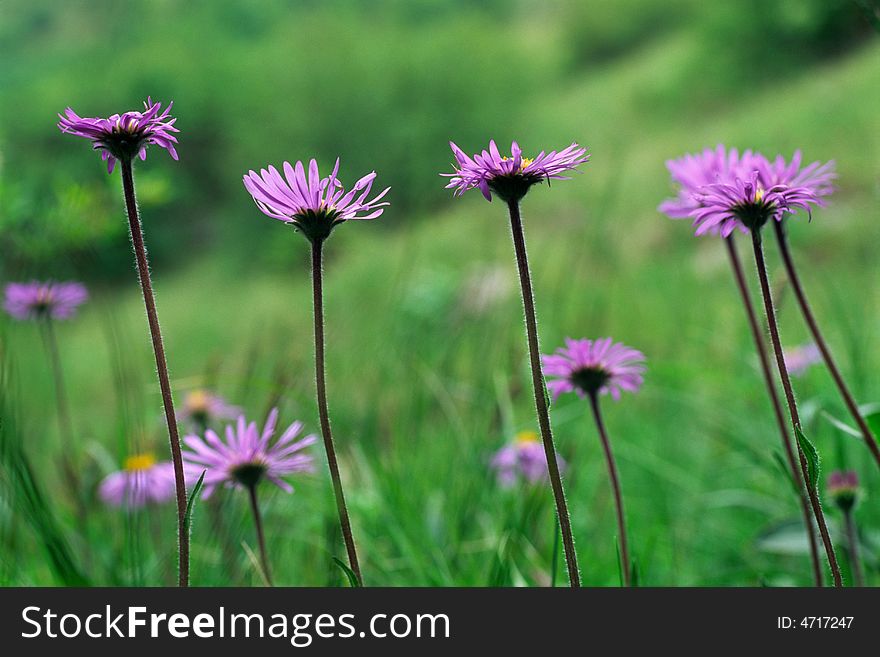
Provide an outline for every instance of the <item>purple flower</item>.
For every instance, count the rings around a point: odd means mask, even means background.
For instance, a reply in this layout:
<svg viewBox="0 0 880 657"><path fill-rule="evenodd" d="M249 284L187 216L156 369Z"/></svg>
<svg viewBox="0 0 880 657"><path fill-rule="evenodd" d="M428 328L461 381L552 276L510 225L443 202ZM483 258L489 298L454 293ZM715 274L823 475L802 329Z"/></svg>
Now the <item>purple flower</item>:
<svg viewBox="0 0 880 657"><path fill-rule="evenodd" d="M74 316L78 307L88 299L88 292L83 284L76 282L43 282L33 281L28 283L10 283L5 288L4 309L13 317L20 320L28 320L46 318L57 319L68 319Z"/></svg>
<svg viewBox="0 0 880 657"><path fill-rule="evenodd" d="M167 150L174 160L178 160L178 155L174 146L178 139L172 134L180 131L174 126L176 119L169 117L173 102L161 113L161 103L155 103L149 98L144 102L145 111L129 111L122 114L115 114L107 118L81 118L69 106L63 115L59 114L60 121L57 125L62 132L86 138L92 141L93 149L101 151L101 158L107 162L108 172L112 173L116 160L131 161L137 154L141 160L146 160L146 152L148 144L155 144Z"/></svg>
<svg viewBox="0 0 880 657"><path fill-rule="evenodd" d="M180 418L191 423L200 428L206 426L214 421L223 420L234 420L242 413L241 408L231 405L221 396L204 389L191 390L185 397L179 413Z"/></svg>
<svg viewBox="0 0 880 657"><path fill-rule="evenodd" d="M372 219L381 215L389 202L379 202L391 188L386 188L372 199L367 199L377 173L372 172L358 180L350 191L346 192L342 184L337 178L339 163L338 157L333 170L329 177L321 178L316 160L311 159L307 175L302 161L297 161L294 167L286 160L283 164L284 177L271 165L266 169L261 169L259 175L251 169L243 178L244 185L261 211L268 216L293 225L312 241L320 241L328 237L333 228L347 220Z"/></svg>
<svg viewBox="0 0 880 657"><path fill-rule="evenodd" d="M615 400L619 400L622 390L635 392L642 386L645 367L643 363L646 357L639 351L628 347L621 343L615 343L609 338L595 340L566 338L566 347L558 349L555 354L542 356L544 373L547 378L547 385L555 401L562 393L575 392L582 397L589 395L610 393Z"/></svg>
<svg viewBox="0 0 880 657"><path fill-rule="evenodd" d="M568 179L564 174L589 160L589 154L575 142L562 151L541 152L534 158L523 157L518 143L514 141L511 146L511 157L501 155L494 140L489 142L489 149L470 158L453 142L449 142L456 159L455 172L440 174L451 179L446 187L455 189L455 195L460 196L469 189L479 188L486 200L491 201L493 192L505 201L520 200L532 185L551 179Z"/></svg>
<svg viewBox="0 0 880 657"><path fill-rule="evenodd" d="M802 376L810 366L822 362L822 354L815 342L803 345L798 346L785 350L784 355L785 364L790 375L795 376Z"/></svg>
<svg viewBox="0 0 880 657"><path fill-rule="evenodd" d="M548 475L547 460L543 446L535 432L520 432L513 443L508 444L497 451L490 462L490 466L496 470L499 484L505 487L513 487L520 479L529 484L536 484L547 479ZM562 458L557 455L557 462L562 472L567 466Z"/></svg>
<svg viewBox="0 0 880 657"><path fill-rule="evenodd" d="M208 429L203 438L193 435L186 436L184 442L193 451L184 451L184 459L195 469L205 469L204 496L209 496L218 485L255 487L264 477L287 492L292 492L293 488L280 477L293 473L313 471L313 456L296 453L317 441L316 435L309 435L295 442L294 440L302 430L303 424L297 421L290 425L276 442L272 442L278 419L278 409L272 409L261 433L255 422L247 423L244 415L239 416L236 426L226 426L224 441L212 430Z"/></svg>
<svg viewBox="0 0 880 657"><path fill-rule="evenodd" d="M849 471L832 471L828 476L827 482L828 492L838 507L845 512L850 510L856 503L859 493L859 480L856 472L851 470Z"/></svg>
<svg viewBox="0 0 880 657"><path fill-rule="evenodd" d="M692 218L697 235L718 234L727 237L735 230L746 232L759 229L769 220L781 221L786 214L802 209L810 210L812 205L824 205L823 197L833 192L833 162L823 164L816 162L802 168L800 151L795 153L789 164L780 155L772 163L760 153L745 151L741 156L736 149L727 150L721 144L714 150L707 149L698 155L688 155L680 159L667 162L673 180L680 185L679 196L661 203L660 210L673 218Z"/></svg>
<svg viewBox="0 0 880 657"><path fill-rule="evenodd" d="M175 495L175 482L172 462L157 462L151 454L138 454L126 459L123 470L108 475L101 483L99 489L99 496L107 504L113 506L125 506L129 508L139 508L151 503L162 503L173 499Z"/></svg>

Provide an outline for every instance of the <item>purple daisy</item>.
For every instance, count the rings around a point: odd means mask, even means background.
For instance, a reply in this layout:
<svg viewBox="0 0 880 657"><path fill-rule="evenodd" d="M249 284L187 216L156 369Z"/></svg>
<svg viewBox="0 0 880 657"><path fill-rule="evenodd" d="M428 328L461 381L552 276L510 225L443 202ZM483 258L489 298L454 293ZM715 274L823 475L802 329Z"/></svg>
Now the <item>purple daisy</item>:
<svg viewBox="0 0 880 657"><path fill-rule="evenodd" d="M139 508L152 503L163 503L175 498L175 482L173 465L170 461L158 463L152 454L138 454L127 458L122 470L108 475L99 485L99 497L110 506L125 506L129 508Z"/></svg>
<svg viewBox="0 0 880 657"><path fill-rule="evenodd" d="M377 174L373 171L359 179L348 193L337 177L340 162L338 157L333 170L329 177L321 178L316 160L310 160L307 174L303 162L297 161L294 166L285 161L282 166L284 178L273 165L261 170L259 174L251 169L243 178L244 186L252 196L258 208L268 216L293 225L312 241L322 241L328 237L333 228L348 220L372 219L381 215L389 202L379 202L390 191L388 187L371 199L367 199Z"/></svg>
<svg viewBox="0 0 880 657"><path fill-rule="evenodd" d="M818 347L814 342L784 350L784 358L788 372L793 376L802 376L811 366L822 362L822 354Z"/></svg>
<svg viewBox="0 0 880 657"><path fill-rule="evenodd" d="M174 126L176 119L169 116L173 103L172 101L163 112L159 102L154 103L149 97L144 104L144 112L130 111L120 114L115 114L107 118L85 118L78 116L69 106L63 115L59 114L60 121L57 125L62 132L86 138L92 141L93 149L101 151L101 158L107 162L108 172L112 173L117 159L131 161L136 155L145 161L147 145L154 144L167 150L175 161L179 158L174 145L178 141L173 133L180 131Z"/></svg>
<svg viewBox="0 0 880 657"><path fill-rule="evenodd" d="M453 142L449 142L456 159L455 172L440 174L450 179L447 189L455 189L455 195L460 196L469 189L479 188L486 200L491 201L493 192L505 201L520 200L532 185L553 179L569 179L563 175L589 160L586 149L574 143L561 151L541 152L533 158L523 157L521 148L516 141L511 144L511 157L501 155L494 140L489 142L489 149L469 157Z"/></svg>
<svg viewBox="0 0 880 657"><path fill-rule="evenodd" d="M218 485L223 484L230 487L239 486L253 489L264 477L288 493L294 489L280 477L293 473L313 471L313 456L296 453L317 441L316 435L308 435L297 441L293 440L302 432L303 424L299 421L292 423L274 443L271 439L275 432L278 418L278 409L272 409L262 431L258 430L256 422L247 422L244 415L240 415L235 426L227 425L224 441L212 430L208 429L203 438L193 435L186 436L183 441L192 451L184 452L184 458L194 468L206 469L204 481L204 497L209 496Z"/></svg>
<svg viewBox="0 0 880 657"><path fill-rule="evenodd" d="M515 441L504 446L495 453L490 463L491 468L497 472L498 482L504 487L511 487L521 480L531 485L544 481L548 478L547 456L536 432L525 431L517 434ZM564 471L567 465L562 458L557 455L557 461L560 471Z"/></svg>
<svg viewBox="0 0 880 657"><path fill-rule="evenodd" d="M10 283L5 288L4 309L13 317L19 320L29 320L47 318L58 320L68 319L74 316L78 307L88 299L88 292L83 284L76 282L43 282L33 281L26 283Z"/></svg>
<svg viewBox="0 0 880 657"><path fill-rule="evenodd" d="M542 356L544 373L548 377L547 385L555 401L562 393L575 392L581 397L610 393L615 400L619 400L622 391L637 392L643 383L644 364L645 356L639 351L607 338L595 340L566 338L566 347L558 349L555 354Z"/></svg>
<svg viewBox="0 0 880 657"><path fill-rule="evenodd" d="M180 419L189 422L198 427L205 427L212 422L224 420L233 420L239 417L242 412L241 408L230 404L225 398L206 389L196 389L187 393L179 412Z"/></svg>

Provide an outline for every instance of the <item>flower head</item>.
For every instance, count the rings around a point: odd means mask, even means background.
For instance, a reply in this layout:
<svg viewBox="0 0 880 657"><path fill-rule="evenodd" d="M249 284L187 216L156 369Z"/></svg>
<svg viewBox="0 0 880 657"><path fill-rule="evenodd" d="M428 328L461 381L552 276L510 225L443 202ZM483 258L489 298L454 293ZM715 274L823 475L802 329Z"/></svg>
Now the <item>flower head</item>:
<svg viewBox="0 0 880 657"><path fill-rule="evenodd" d="M94 150L100 150L102 159L107 161L108 172L112 173L116 160L131 161L136 155L145 161L147 145L154 144L167 150L175 161L179 158L174 145L178 141L173 133L180 132L174 125L176 119L169 116L174 102L170 103L165 110L161 112L161 104L148 98L144 103L144 112L131 110L122 114L115 114L107 118L84 118L79 116L68 106L57 125L62 132L90 139Z"/></svg>
<svg viewBox="0 0 880 657"><path fill-rule="evenodd" d="M545 480L548 476L547 460L543 446L535 432L527 431L518 433L513 442L504 446L496 452L489 465L497 472L498 482L505 487L511 487L521 480L529 484L535 484ZM557 455L557 460L560 470L564 470L567 466L563 459Z"/></svg>
<svg viewBox="0 0 880 657"><path fill-rule="evenodd" d="M88 299L88 292L83 284L76 282L43 282L34 281L26 283L10 283L5 288L4 309L14 318L24 320L48 318L55 319L68 319L74 316L78 307Z"/></svg>
<svg viewBox="0 0 880 657"><path fill-rule="evenodd" d="M107 504L113 506L125 506L129 508L139 508L151 503L163 503L175 497L175 479L173 465L170 461L164 462L157 462L153 455L144 453L130 456L125 462L122 470L108 475L99 485L99 496Z"/></svg>
<svg viewBox="0 0 880 657"><path fill-rule="evenodd" d="M555 399L564 393L575 392L582 397L609 393L616 401L620 398L622 390L635 392L642 386L645 367L643 363L646 357L639 351L628 347L621 343L614 343L611 338L592 340L587 339L575 340L567 337L565 348L558 349L555 354L542 356L544 374L548 377L547 386Z"/></svg>
<svg viewBox="0 0 880 657"><path fill-rule="evenodd" d="M772 162L758 152L746 151L741 154L736 150L719 145L715 150L708 149L697 155L687 155L680 159L667 162L672 178L680 187L678 197L663 202L659 209L672 218L691 218L697 235L710 234L728 236L736 230L747 232L760 229L768 220L781 221L785 215L801 209L810 210L813 205L824 205L823 197L833 192L833 162L823 164L816 162L801 168L802 157L799 150L788 164L780 155Z"/></svg>
<svg viewBox="0 0 880 657"><path fill-rule="evenodd" d="M450 179L447 189L452 188L458 196L471 189L479 188L486 200L491 201L493 192L505 201L520 200L532 185L551 179L569 179L564 175L590 159L585 149L574 143L561 151L541 152L533 158L522 157L522 151L517 142L511 142L511 157L501 155L494 140L489 142L489 149L470 158L455 143L449 142L456 160L453 173L440 174Z"/></svg>
<svg viewBox="0 0 880 657"><path fill-rule="evenodd" d="M313 456L296 453L317 441L316 435L309 435L297 441L293 440L302 432L303 424L299 422L292 423L276 441L272 441L278 418L278 409L272 409L261 433L255 421L248 423L243 415L239 416L235 426L226 426L225 441L209 428L203 438L193 435L186 436L183 441L193 451L184 451L184 459L194 468L207 469L204 480L205 496L209 496L218 485L250 487L256 486L263 478L267 479L287 492L292 492L293 488L280 477L293 473L313 471Z"/></svg>
<svg viewBox="0 0 880 657"><path fill-rule="evenodd" d="M178 416L184 421L187 421L200 428L205 427L213 421L236 419L241 413L241 409L228 403L223 397L205 389L197 389L187 392Z"/></svg>
<svg viewBox="0 0 880 657"><path fill-rule="evenodd" d="M832 471L829 475L827 480L828 492L838 507L845 512L849 511L855 504L859 495L859 480L856 471Z"/></svg>
<svg viewBox="0 0 880 657"><path fill-rule="evenodd" d="M372 219L381 215L389 202L380 202L390 189L386 188L372 199L367 199L377 174L372 172L358 180L350 191L346 192L338 177L339 161L338 157L333 170L329 177L321 178L316 160L310 160L307 174L302 162L298 160L294 166L287 162L283 163L284 178L271 164L267 169L261 169L259 174L251 169L243 178L244 186L252 196L258 208L266 215L292 225L299 230L311 241L320 241L327 238L336 226L348 220Z"/></svg>
<svg viewBox="0 0 880 657"><path fill-rule="evenodd" d="M790 348L785 350L784 355L784 360L789 374L793 376L800 376L804 374L810 366L822 362L822 354L815 342Z"/></svg>

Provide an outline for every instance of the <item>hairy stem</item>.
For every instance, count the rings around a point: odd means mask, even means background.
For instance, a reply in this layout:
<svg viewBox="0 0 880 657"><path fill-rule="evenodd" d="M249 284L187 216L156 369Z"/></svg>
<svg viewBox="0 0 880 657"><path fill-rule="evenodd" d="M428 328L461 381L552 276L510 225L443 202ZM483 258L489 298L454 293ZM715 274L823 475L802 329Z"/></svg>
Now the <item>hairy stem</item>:
<svg viewBox="0 0 880 657"><path fill-rule="evenodd" d="M792 258L785 229L782 222L774 222L775 231L781 254L787 274L802 314L812 336L822 355L826 365L850 414L862 433L866 444L879 468L880 466L880 448L876 437L873 433L862 415L854 398L845 382L827 343L820 329L807 299Z"/></svg>
<svg viewBox="0 0 880 657"><path fill-rule="evenodd" d="M752 239L755 258L770 335L779 374L781 379L791 421L796 434L801 428L800 420L791 382L784 359L766 266L763 253L762 237L759 229L752 229ZM840 569L817 492L810 481L806 457L799 443L798 452L801 472L813 512L817 522L831 572L835 587L839 587L843 585Z"/></svg>
<svg viewBox="0 0 880 657"><path fill-rule="evenodd" d="M756 312L753 305L746 280L735 245L734 236L730 235L725 241L733 272L747 316L753 340L759 359L766 389L769 396L786 457L797 490L809 544L815 586L823 586L823 578L812 517L807 493L786 423L776 387L774 382L770 363Z"/></svg>
<svg viewBox="0 0 880 657"><path fill-rule="evenodd" d="M257 498L256 485L247 486L252 514L254 518L256 532L261 562L263 573L269 586L273 586L273 582L266 547L262 521Z"/></svg>
<svg viewBox="0 0 880 657"><path fill-rule="evenodd" d="M623 572L623 580L626 587L631 586L631 570L622 494L617 467L601 414L598 397L595 392L589 395L592 413L600 438L607 466L610 482L614 497L619 538L621 565Z"/></svg>
<svg viewBox="0 0 880 657"><path fill-rule="evenodd" d="M865 583L859 551L858 534L853 511L851 508L844 512L844 517L849 551L850 565L855 586L860 587L864 587Z"/></svg>
<svg viewBox="0 0 880 657"><path fill-rule="evenodd" d="M316 376L317 397L320 425L334 492L339 519L350 567L357 578L359 584L363 585L362 577L342 484L330 423L326 394L325 367L325 341L324 336L322 251L323 242L319 240L312 243L312 273Z"/></svg>
<svg viewBox="0 0 880 657"><path fill-rule="evenodd" d="M178 577L178 586L187 587L189 583L189 537L185 524L185 517L187 505L187 495L178 428L174 409L168 369L152 286L146 250L137 206L131 161L121 160L121 166L123 186L132 244L136 259L138 273L143 295L155 359L167 426L175 478L178 519L179 568Z"/></svg>
<svg viewBox="0 0 880 657"><path fill-rule="evenodd" d="M558 466L555 447L552 434L545 386L541 366L536 314L522 223L518 200L509 200L508 205L512 234L521 287L531 370L537 416L543 445L548 465L549 476L556 507L568 572L571 587L580 587L581 583L568 509L563 485Z"/></svg>

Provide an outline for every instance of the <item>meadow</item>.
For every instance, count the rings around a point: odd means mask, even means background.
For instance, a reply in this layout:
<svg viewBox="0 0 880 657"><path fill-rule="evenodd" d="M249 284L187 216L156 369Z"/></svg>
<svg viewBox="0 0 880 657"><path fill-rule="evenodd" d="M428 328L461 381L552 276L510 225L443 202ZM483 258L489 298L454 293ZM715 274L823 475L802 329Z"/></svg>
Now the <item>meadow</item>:
<svg viewBox="0 0 880 657"><path fill-rule="evenodd" d="M4 2L0 55L0 282L34 279L85 280L92 296L77 318L56 327L77 439L72 448L82 487L77 501L61 478L51 373L35 326L0 317L0 582L4 585L161 585L175 582L174 504L128 513L102 505L95 490L134 451L168 452L143 306L131 266L118 173L108 177L98 157L55 128L55 114L69 105L90 116L137 107L145 96L174 101L180 134L180 163L155 148L137 170L141 206L175 396L203 387L217 391L257 420L278 405L283 424L298 419L317 434L307 244L259 212L240 183L243 172L284 160L342 157L340 177L349 182L374 169L392 204L380 219L341 226L325 246L329 408L367 586L564 586L551 494L545 486L500 487L488 463L520 431L537 430L523 338L521 303L503 203L486 203L476 191L454 200L438 173L451 171L450 138L469 152L517 138L527 153L582 143L592 155L581 176L532 190L522 203L544 354L571 337L612 336L646 353L648 370L642 391L603 406L619 466L641 586L809 585L810 569L797 503L777 465L778 438L722 243L660 215L656 206L674 193L664 161L717 143L838 163L837 190L826 207L791 220L792 247L817 314L859 402L880 402L879 195L880 46L866 4L809 2L626 2L616 3L420 2L330 3L134 2L20 2ZM553 404L552 415L585 585L619 585L614 510L597 436L584 403L570 395ZM269 551L277 585L345 585L345 575L332 561L343 554L329 480L316 444L317 474L292 478L293 495L267 486L261 491ZM849 419L824 366L816 365L795 381L806 432L821 454L823 471L855 469L865 496L856 511L868 584L880 585L880 474L861 443L834 424ZM191 582L200 586L259 585L253 529L241 490L222 490L194 507ZM785 347L809 341L774 248L767 245ZM842 541L841 517L825 499L833 535Z"/></svg>

